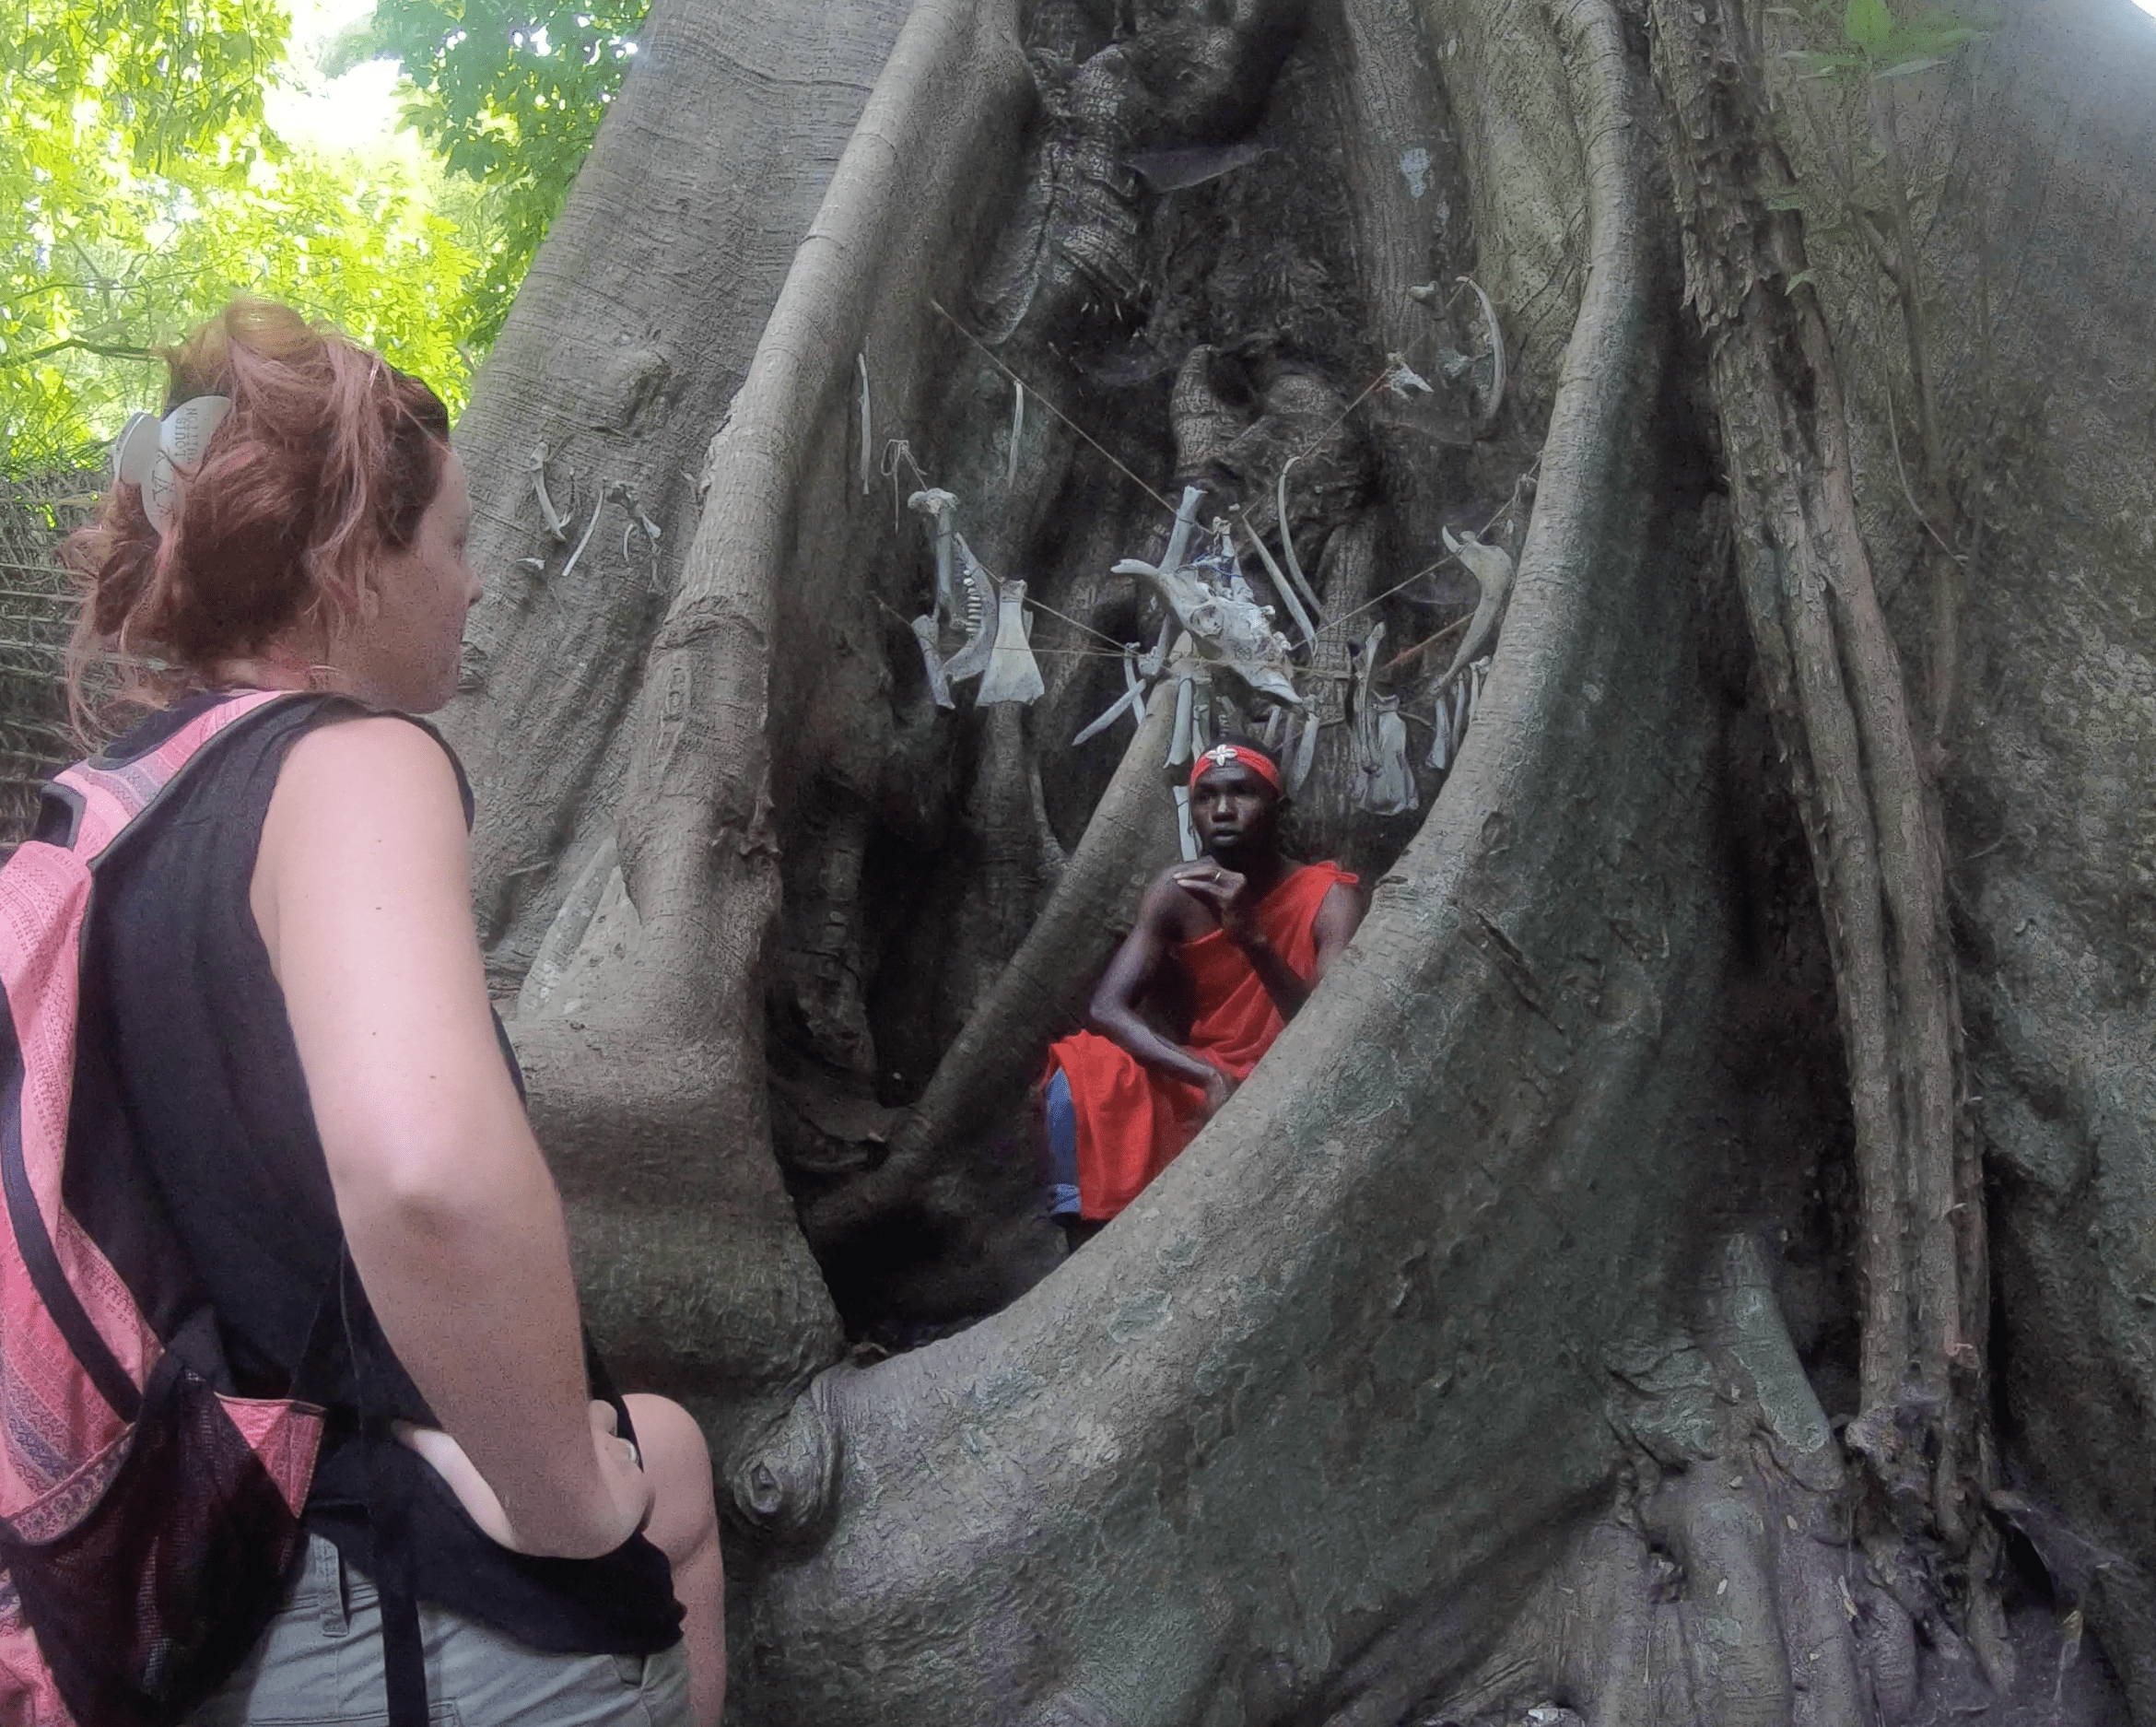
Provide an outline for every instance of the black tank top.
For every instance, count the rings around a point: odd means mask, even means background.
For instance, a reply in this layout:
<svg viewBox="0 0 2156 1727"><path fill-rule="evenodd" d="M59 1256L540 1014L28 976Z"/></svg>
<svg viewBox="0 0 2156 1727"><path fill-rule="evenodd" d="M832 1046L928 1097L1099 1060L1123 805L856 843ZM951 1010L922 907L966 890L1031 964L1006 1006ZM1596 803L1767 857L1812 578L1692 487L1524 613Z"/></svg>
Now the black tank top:
<svg viewBox="0 0 2156 1727"><path fill-rule="evenodd" d="M311 697L276 703L241 721L217 739L99 873L82 962L84 1036L108 1039L135 1139L219 1324L237 1394L286 1396L342 1266L342 1228L283 999L252 913L250 886L263 823L286 753L311 727L371 711L342 698ZM518 1556L487 1539L433 1471L401 1444L362 1442L357 1423L363 1388L369 1415L438 1425L383 1336L355 1275L345 1277L345 1301L325 1349L320 1338L302 1393L328 1407L331 1418L303 1520L365 1573L376 1570L368 1504L370 1460L405 1507L416 1596L482 1622L536 1650L647 1655L678 1641L680 1615L664 1557L640 1535L602 1558L585 1561ZM141 723L104 754L108 762L146 753L218 698L193 697ZM612 1395L594 1358L597 1394ZM458 765L468 820L472 796Z"/></svg>

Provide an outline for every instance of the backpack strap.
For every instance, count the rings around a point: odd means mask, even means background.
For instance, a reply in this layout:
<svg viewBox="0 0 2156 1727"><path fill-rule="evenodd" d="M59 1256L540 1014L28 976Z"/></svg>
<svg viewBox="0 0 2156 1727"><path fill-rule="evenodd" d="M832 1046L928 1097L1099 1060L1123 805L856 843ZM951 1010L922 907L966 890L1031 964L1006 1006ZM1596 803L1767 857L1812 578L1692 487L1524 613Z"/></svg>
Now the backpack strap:
<svg viewBox="0 0 2156 1727"><path fill-rule="evenodd" d="M61 1192L72 1080L81 934L88 916L90 868L128 827L157 801L203 747L237 721L281 697L282 691L240 694L211 706L143 757L125 764L79 763L55 777L53 787L74 816L65 846L23 845L6 866L7 890L0 910L0 979L5 979L6 1079L0 1090L0 1195L9 1237L41 1318L25 1322L48 1326L122 1424L134 1421L158 1346L117 1277L65 1216ZM85 1290L96 1300L102 1326L86 1303Z"/></svg>
<svg viewBox="0 0 2156 1727"><path fill-rule="evenodd" d="M368 1516L373 1540L373 1578L380 1604L387 1727L428 1727L429 1710L407 1498L391 1474L387 1460L397 1444L383 1403L375 1396L367 1355L361 1350L352 1320L347 1294L347 1275L356 1279L347 1240L340 1240L335 1288L337 1307L358 1404L360 1438L368 1475Z"/></svg>
<svg viewBox="0 0 2156 1727"><path fill-rule="evenodd" d="M109 764L97 758L79 762L54 776L52 787L74 811L73 830L65 843L85 864L93 863L132 824L158 802L205 746L239 721L266 706L305 692L254 690L237 694L210 707L146 753L125 763Z"/></svg>

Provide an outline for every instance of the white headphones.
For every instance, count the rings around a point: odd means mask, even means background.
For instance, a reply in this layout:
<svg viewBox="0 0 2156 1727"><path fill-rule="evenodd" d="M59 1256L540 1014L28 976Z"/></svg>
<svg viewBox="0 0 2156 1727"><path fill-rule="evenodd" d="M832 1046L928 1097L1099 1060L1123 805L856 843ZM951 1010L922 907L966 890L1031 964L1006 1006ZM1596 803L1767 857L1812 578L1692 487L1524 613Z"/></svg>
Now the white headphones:
<svg viewBox="0 0 2156 1727"><path fill-rule="evenodd" d="M113 469L117 479L141 488L144 509L160 538L165 537L182 504L185 482L193 476L212 435L233 408L230 398L205 394L182 403L161 420L145 412L132 416L113 445Z"/></svg>

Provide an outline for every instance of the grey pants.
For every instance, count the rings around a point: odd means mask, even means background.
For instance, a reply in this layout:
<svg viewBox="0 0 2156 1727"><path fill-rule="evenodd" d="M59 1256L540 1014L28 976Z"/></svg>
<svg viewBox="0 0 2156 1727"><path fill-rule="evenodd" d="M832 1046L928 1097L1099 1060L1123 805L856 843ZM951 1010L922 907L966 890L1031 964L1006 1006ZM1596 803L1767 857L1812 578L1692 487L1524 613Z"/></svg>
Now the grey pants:
<svg viewBox="0 0 2156 1727"><path fill-rule="evenodd" d="M688 1727L690 1711L685 1645L649 1657L545 1654L454 1613L423 1604L419 1611L431 1721L451 1727L490 1727L545 1723L547 1727ZM245 1662L222 1689L188 1718L188 1727L237 1727L240 1723L357 1723L386 1727L381 1613L375 1588L321 1537L311 1537L306 1559L290 1596Z"/></svg>

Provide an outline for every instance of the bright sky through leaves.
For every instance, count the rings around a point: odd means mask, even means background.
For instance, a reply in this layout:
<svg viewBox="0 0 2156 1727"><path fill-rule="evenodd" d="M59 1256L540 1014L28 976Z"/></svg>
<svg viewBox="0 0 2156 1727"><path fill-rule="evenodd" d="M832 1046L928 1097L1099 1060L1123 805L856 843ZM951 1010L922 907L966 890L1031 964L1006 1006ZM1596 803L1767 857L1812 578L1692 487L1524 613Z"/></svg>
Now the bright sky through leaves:
<svg viewBox="0 0 2156 1727"><path fill-rule="evenodd" d="M264 93L264 115L279 135L325 150L405 156L416 161L425 149L409 131L400 132L402 105L410 92L400 90L401 67L392 60L368 60L334 78L323 76L317 64L322 51L352 27L364 23L373 11L373 0L293 0L291 45L277 82Z"/></svg>
<svg viewBox="0 0 2156 1727"><path fill-rule="evenodd" d="M477 194L465 181L450 183L419 139L396 135L391 67L368 65L333 85L318 72L312 50L352 14L350 0L301 0L299 57L288 60L286 0L18 0L20 29L0 36L0 468L23 470L91 464L130 411L158 405L164 370L146 351L177 337L239 291L277 299L336 323L461 402L472 367L462 308L487 257Z"/></svg>

